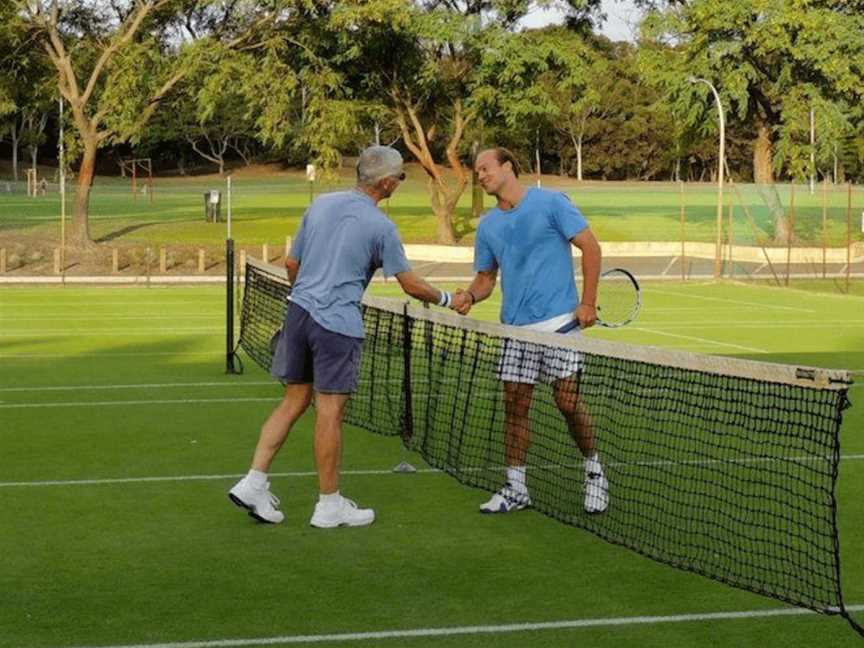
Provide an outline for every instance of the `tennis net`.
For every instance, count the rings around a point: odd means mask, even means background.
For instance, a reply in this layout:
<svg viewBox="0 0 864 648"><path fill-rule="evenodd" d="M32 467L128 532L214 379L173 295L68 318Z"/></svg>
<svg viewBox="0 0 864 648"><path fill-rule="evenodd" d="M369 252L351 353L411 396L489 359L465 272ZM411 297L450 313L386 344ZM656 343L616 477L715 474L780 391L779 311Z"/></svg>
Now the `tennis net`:
<svg viewBox="0 0 864 648"><path fill-rule="evenodd" d="M401 436L405 446L464 484L493 492L504 484L507 457L522 456L533 509L666 564L821 613L843 615L855 626L845 607L841 589L836 490L839 459L839 433L851 378L849 372L774 364L609 343L587 337L537 333L476 320L391 299L365 297L362 308L366 334L358 391L352 399L346 421L374 432ZM290 288L283 270L252 261L247 265L239 345L262 367L270 369L272 337L282 323ZM593 435L608 485L608 509L599 516L586 513L582 444L589 430ZM529 402L525 387L518 386L534 368L553 382L536 384Z"/></svg>

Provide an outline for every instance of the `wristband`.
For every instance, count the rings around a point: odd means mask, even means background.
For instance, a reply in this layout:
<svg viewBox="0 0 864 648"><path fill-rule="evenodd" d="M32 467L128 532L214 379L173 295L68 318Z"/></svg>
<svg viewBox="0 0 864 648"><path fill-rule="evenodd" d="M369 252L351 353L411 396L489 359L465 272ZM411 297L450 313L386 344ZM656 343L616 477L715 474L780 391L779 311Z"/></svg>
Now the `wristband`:
<svg viewBox="0 0 864 648"><path fill-rule="evenodd" d="M451 301L451 294L445 291L441 291L441 296L439 300L437 305L443 307L448 307Z"/></svg>
<svg viewBox="0 0 864 648"><path fill-rule="evenodd" d="M476 296L470 290L466 290L467 294L470 296L472 303L472 305L476 304L477 300Z"/></svg>

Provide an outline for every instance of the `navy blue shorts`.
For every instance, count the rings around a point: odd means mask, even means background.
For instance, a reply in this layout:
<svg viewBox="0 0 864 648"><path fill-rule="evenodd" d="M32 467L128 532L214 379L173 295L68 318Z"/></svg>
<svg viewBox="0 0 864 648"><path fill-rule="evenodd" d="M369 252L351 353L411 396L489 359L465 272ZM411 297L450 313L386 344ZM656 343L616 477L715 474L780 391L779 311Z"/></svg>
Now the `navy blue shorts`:
<svg viewBox="0 0 864 648"><path fill-rule="evenodd" d="M316 392L350 394L357 390L358 378L363 340L330 331L316 322L306 310L290 301L285 321L275 339L276 343L271 366L271 375L286 384L313 384Z"/></svg>

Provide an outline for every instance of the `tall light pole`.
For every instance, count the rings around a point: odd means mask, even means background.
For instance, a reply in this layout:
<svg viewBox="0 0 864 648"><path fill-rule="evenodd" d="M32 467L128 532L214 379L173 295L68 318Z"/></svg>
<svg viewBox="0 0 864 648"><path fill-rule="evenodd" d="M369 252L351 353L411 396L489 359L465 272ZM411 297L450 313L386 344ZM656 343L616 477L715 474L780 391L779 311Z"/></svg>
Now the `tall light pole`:
<svg viewBox="0 0 864 648"><path fill-rule="evenodd" d="M691 83L704 83L710 88L714 96L718 109L720 133L719 144L717 212L716 221L716 244L714 270L714 278L720 278L722 268L722 232L723 210L723 198L725 155L725 116L719 93L711 82L705 79L691 76L687 79Z"/></svg>
<svg viewBox="0 0 864 648"><path fill-rule="evenodd" d="M65 154L64 131L64 105L62 94L59 98L59 153L58 151L60 194L61 226L60 265L60 271L65 286L66 250L66 206L65 183Z"/></svg>
<svg viewBox="0 0 864 648"><path fill-rule="evenodd" d="M810 193L812 196L815 192L815 175L816 171L815 160L815 111L811 106L810 113Z"/></svg>

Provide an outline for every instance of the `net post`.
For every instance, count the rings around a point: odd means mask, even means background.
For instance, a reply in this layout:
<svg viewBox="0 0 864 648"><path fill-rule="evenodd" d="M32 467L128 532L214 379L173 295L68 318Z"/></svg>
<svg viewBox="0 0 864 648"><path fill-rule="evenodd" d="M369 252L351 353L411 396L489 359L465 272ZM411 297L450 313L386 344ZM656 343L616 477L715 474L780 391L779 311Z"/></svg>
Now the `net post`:
<svg viewBox="0 0 864 648"><path fill-rule="evenodd" d="M227 179L227 225L226 248L226 363L225 374L240 374L235 365L234 323L235 317L235 297L234 293L235 287L234 273L235 269L234 240L231 236L232 197L231 192L231 178L230 175Z"/></svg>
<svg viewBox="0 0 864 648"><path fill-rule="evenodd" d="M411 385L411 348L412 328L409 313L409 302L405 302L403 308L403 394L405 403L402 422L402 442L401 461L391 471L395 473L417 473L416 468L407 461L407 446L413 434L413 407Z"/></svg>
<svg viewBox="0 0 864 648"><path fill-rule="evenodd" d="M234 347L234 246L233 239L228 238L226 241L226 363L225 374L234 374L238 373L235 366L234 359L235 354Z"/></svg>

